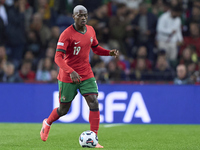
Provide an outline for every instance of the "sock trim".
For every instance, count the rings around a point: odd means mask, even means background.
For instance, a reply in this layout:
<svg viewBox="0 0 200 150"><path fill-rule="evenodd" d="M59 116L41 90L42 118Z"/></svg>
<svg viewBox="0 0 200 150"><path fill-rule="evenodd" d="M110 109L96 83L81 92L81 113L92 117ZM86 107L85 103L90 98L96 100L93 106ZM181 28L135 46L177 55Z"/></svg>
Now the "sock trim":
<svg viewBox="0 0 200 150"><path fill-rule="evenodd" d="M52 126L48 124L46 120L44 121L47 126Z"/></svg>

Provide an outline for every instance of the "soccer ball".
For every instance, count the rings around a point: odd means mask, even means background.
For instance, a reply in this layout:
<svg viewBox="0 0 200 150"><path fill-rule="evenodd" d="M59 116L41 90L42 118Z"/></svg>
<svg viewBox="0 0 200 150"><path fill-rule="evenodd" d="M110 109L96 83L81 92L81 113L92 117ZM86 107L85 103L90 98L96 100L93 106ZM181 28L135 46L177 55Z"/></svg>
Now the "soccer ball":
<svg viewBox="0 0 200 150"><path fill-rule="evenodd" d="M98 143L98 138L96 134L97 133L95 133L92 131L85 131L82 133L81 134L79 138L79 142L82 147L87 147L91 148L95 147Z"/></svg>

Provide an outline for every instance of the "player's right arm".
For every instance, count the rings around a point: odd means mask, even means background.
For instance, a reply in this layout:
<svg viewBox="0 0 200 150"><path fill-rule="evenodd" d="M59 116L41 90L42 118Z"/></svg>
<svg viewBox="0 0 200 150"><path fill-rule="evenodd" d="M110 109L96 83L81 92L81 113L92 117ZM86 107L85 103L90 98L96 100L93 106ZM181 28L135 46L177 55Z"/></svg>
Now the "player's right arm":
<svg viewBox="0 0 200 150"><path fill-rule="evenodd" d="M70 66L65 63L64 58L65 54L69 44L69 39L66 35L65 33L62 33L59 38L57 45L57 47L55 57L54 59L56 64L63 70L70 75L70 79L71 78L73 82L78 83L80 83L80 78L81 78L79 74L75 71Z"/></svg>
<svg viewBox="0 0 200 150"><path fill-rule="evenodd" d="M60 51L56 51L55 58L54 59L56 64L63 70L67 73L70 74L74 71L71 67L66 64L63 58L64 58L65 53Z"/></svg>
<svg viewBox="0 0 200 150"><path fill-rule="evenodd" d="M68 36L67 35L67 30L63 31L65 32L62 32L59 38L57 45L55 57L54 59L56 64L63 70L67 73L71 74L74 70L69 66L65 63L64 58L65 55L68 47L69 45L70 40Z"/></svg>

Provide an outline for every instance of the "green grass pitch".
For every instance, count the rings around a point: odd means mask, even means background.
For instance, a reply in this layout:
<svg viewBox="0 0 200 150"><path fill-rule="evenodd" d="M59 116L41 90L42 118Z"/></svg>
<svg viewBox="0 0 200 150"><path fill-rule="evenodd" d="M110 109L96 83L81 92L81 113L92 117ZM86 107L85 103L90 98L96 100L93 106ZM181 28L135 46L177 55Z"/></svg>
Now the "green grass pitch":
<svg viewBox="0 0 200 150"><path fill-rule="evenodd" d="M200 150L200 125L135 125L123 125L119 124L115 126L110 125L101 123L98 136L100 145L103 145L105 150L170 150ZM79 144L79 135L84 131L89 129L89 124L62 124L56 123L52 125L48 140L45 142L41 141L39 133L41 128L41 124L9 123L0 123L0 150L65 150L70 150L83 149Z"/></svg>

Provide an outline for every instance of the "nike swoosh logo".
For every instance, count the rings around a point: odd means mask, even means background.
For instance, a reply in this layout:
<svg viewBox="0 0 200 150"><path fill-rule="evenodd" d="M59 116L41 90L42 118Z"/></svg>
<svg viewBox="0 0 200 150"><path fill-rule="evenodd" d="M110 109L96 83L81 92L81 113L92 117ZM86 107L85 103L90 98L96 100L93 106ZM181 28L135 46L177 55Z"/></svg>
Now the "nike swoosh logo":
<svg viewBox="0 0 200 150"><path fill-rule="evenodd" d="M80 41L78 42L73 43L76 45L76 44L80 43Z"/></svg>

